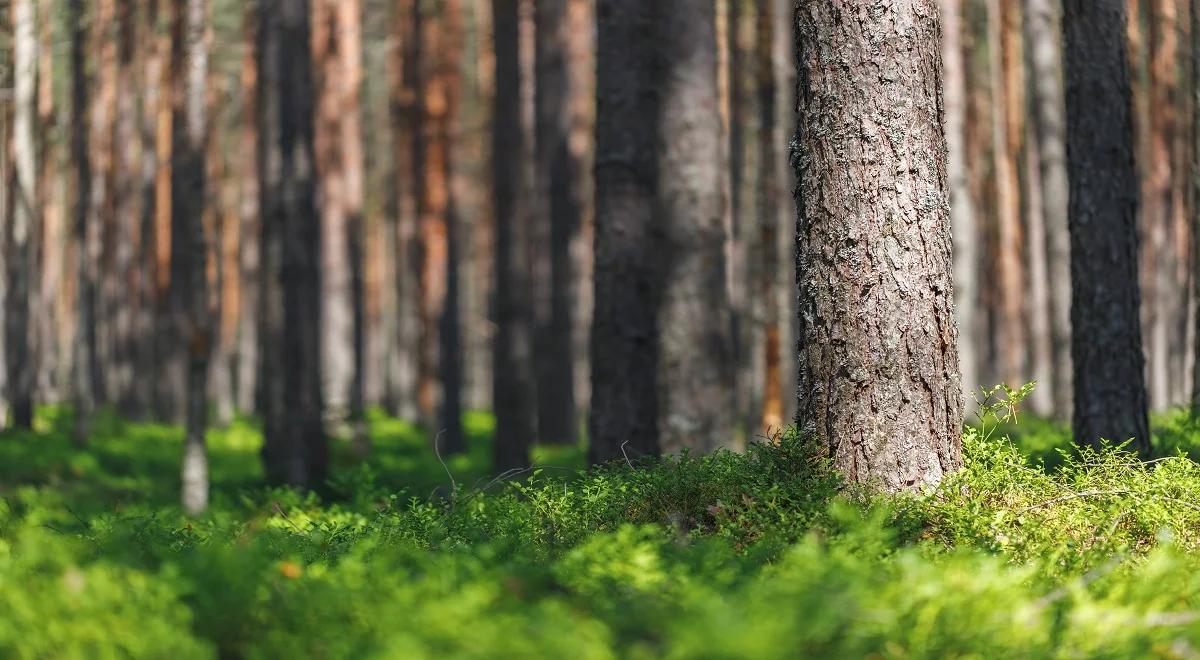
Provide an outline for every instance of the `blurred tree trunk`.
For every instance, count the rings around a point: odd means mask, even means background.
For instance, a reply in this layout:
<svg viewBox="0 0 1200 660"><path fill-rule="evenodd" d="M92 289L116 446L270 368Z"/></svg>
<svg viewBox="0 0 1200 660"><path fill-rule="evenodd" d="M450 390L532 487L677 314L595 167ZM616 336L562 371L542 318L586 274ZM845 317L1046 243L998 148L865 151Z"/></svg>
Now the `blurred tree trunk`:
<svg viewBox="0 0 1200 660"><path fill-rule="evenodd" d="M255 4L247 3L243 18L243 52L240 71L242 110L239 132L239 214L241 225L240 257L241 301L238 335L236 392L237 408L243 412L262 412L259 404L260 370L259 335L263 276L261 268L261 250L262 220L260 210L258 112L258 27Z"/></svg>
<svg viewBox="0 0 1200 660"><path fill-rule="evenodd" d="M992 101L993 155L995 172L997 235L998 316L994 320L998 337L1002 380L1011 386L1020 386L1025 378L1025 351L1027 339L1024 329L1024 277L1022 259L1024 244L1021 222L1021 200L1018 168L1022 135L1020 126L1023 114L1019 28L1019 5L1010 0L988 0L988 11Z"/></svg>
<svg viewBox="0 0 1200 660"><path fill-rule="evenodd" d="M73 437L75 444L81 446L87 443L100 386L96 343L96 281L98 238L98 228L89 211L91 195L92 175L88 147L90 130L88 123L89 83L85 55L88 31L83 0L69 0L69 24L71 28L71 120L72 144L71 157L75 167L74 227L78 283L76 288L77 306L73 364L73 378L72 397L75 414Z"/></svg>
<svg viewBox="0 0 1200 660"><path fill-rule="evenodd" d="M530 279L530 221L524 165L529 156L522 113L520 43L520 0L492 0L495 53L495 90L493 125L492 170L496 228L495 247L495 276L494 405L496 424L494 469L504 471L528 466L528 446L537 435L534 408L532 289Z"/></svg>
<svg viewBox="0 0 1200 660"><path fill-rule="evenodd" d="M1054 416L1061 420L1071 419L1070 288L1070 239L1067 225L1069 188L1066 165L1065 124L1065 102L1063 98L1061 36L1054 3L1050 0L1027 0L1025 24L1033 86L1033 120L1036 126L1037 154L1042 191L1042 213L1045 223L1052 361L1051 382L1041 385L1052 392Z"/></svg>
<svg viewBox="0 0 1200 660"><path fill-rule="evenodd" d="M11 181L3 181L9 191L11 207L3 241L8 281L5 292L5 335L8 401L11 407L12 426L25 429L32 428L36 369L31 329L32 312L36 307L35 276L35 238L40 230L40 212L38 207L36 138L37 130L37 81L38 63L37 16L34 0L13 0L9 8L12 14L13 46L12 132L9 143L13 165L10 173Z"/></svg>
<svg viewBox="0 0 1200 660"><path fill-rule="evenodd" d="M784 423L781 306L778 291L782 286L780 230L781 182L777 163L781 156L778 146L783 144L778 130L775 43L775 26L785 24L784 17L775 15L773 0L757 0L756 59L759 120L758 218L761 261L757 266L760 273L760 291L764 330L761 411L758 417L757 432L767 438L781 430Z"/></svg>
<svg viewBox="0 0 1200 660"><path fill-rule="evenodd" d="M1147 455L1149 447L1144 365L1138 310L1137 216L1138 182L1134 164L1132 100L1125 50L1126 11L1121 0L1067 0L1064 4L1068 161L1070 205L1074 387L1074 432L1077 443L1095 446L1102 438L1119 442L1134 438L1134 448Z"/></svg>
<svg viewBox="0 0 1200 660"><path fill-rule="evenodd" d="M186 514L197 515L207 507L209 483L207 455L204 436L207 425L208 401L207 392L208 370L213 341L208 295L207 259L209 247L204 220L208 186L206 157L208 153L207 81L208 75L207 0L174 0L172 8L172 41L178 57L173 57L173 66L178 66L175 95L173 164L172 169L173 264L172 297L176 299L176 324L187 353L186 404L186 431L182 471L182 503Z"/></svg>
<svg viewBox="0 0 1200 660"><path fill-rule="evenodd" d="M359 0L316 0L314 11L313 50L317 69L316 134L316 166L321 193L323 287L323 358L327 404L335 410L344 411L353 427L356 445L360 451L365 451L363 372L365 368L365 350L363 280L363 153L361 123L362 52L361 33L361 6Z"/></svg>
<svg viewBox="0 0 1200 660"><path fill-rule="evenodd" d="M161 84L164 78L164 52L158 24L159 0L144 0L141 4L141 36L137 46L141 72L138 84L141 90L140 103L140 153L139 258L136 294L138 300L133 332L138 339L134 347L133 368L135 375L132 386L134 418L145 419L155 409L157 394L158 317L159 309L158 281L157 228L158 201L157 180L159 167L158 140L159 112L162 105L169 105L169 91L164 94Z"/></svg>
<svg viewBox="0 0 1200 660"><path fill-rule="evenodd" d="M973 408L972 395L982 384L978 371L980 346L978 339L976 314L978 295L978 235L968 175L967 122L968 93L966 71L966 53L962 42L964 31L961 0L941 0L943 64L943 86L945 102L948 180L954 251L955 307L959 334L959 354L966 405Z"/></svg>
<svg viewBox="0 0 1200 660"><path fill-rule="evenodd" d="M271 481L303 487L321 487L328 470L328 450L322 422L320 324L321 319L320 291L320 224L315 203L316 183L313 168L313 91L308 0L259 0L258 76L260 193L262 217L262 260L263 278L260 344L265 445L263 451L265 471Z"/></svg>
<svg viewBox="0 0 1200 660"><path fill-rule="evenodd" d="M816 2L798 11L801 122L797 139L799 224L798 259L801 305L799 430L824 445L848 480L875 484L890 492L931 486L961 466L962 407L953 308L951 236L939 85L940 33L936 0L917 0L838 8Z"/></svg>
<svg viewBox="0 0 1200 660"><path fill-rule="evenodd" d="M538 437L541 442L556 444L574 444L578 438L572 338L574 307L573 289L577 280L571 253L572 243L579 230L583 211L576 184L581 164L571 151L570 138L572 118L569 106L571 93L569 3L563 2L536 2L536 189L535 200L540 237L548 237L549 265L539 291L543 297L538 306L544 312L539 320L537 349Z"/></svg>
<svg viewBox="0 0 1200 660"><path fill-rule="evenodd" d="M135 56L139 36L135 1L119 2L116 11L116 58L114 110L112 149L112 208L114 215L111 223L109 255L106 264L111 270L111 276L106 278L108 291L105 296L109 310L105 313L109 319L110 389L112 402L123 415L132 418L137 412L134 394L135 368L134 353L137 342L134 323L140 300L132 292L138 291L138 280L142 270L138 258L141 234L138 187L140 176L140 133L138 129L138 75Z"/></svg>
<svg viewBox="0 0 1200 660"><path fill-rule="evenodd" d="M703 452L732 442L734 413L731 315L726 276L726 238L721 125L717 79L715 11L712 2L674 0L658 3L609 0L599 3L598 100L596 187L596 299L592 344L591 459L596 462L692 448Z"/></svg>
<svg viewBox="0 0 1200 660"><path fill-rule="evenodd" d="M63 212L63 168L65 161L60 150L64 142L57 116L55 92L55 58L53 54L57 26L62 24L55 17L55 7L59 4L53 0L39 0L39 39L38 102L38 141L39 181L37 185L42 218L39 249L41 254L38 281L39 306L35 311L35 335L39 338L38 349L39 380L36 386L49 401L63 402L64 367L70 363L64 357L64 330L68 325L63 303L66 242Z"/></svg>
<svg viewBox="0 0 1200 660"><path fill-rule="evenodd" d="M1191 122L1191 176L1193 215L1200 206L1200 2L1193 0L1190 5L1191 51L1191 83L1192 87ZM1194 414L1200 413L1200 309L1194 309L1193 326L1192 330L1193 338L1191 385L1191 407ZM1193 217L1191 227L1192 270L1191 274L1193 298L1193 304L1200 307L1200 218Z"/></svg>
<svg viewBox="0 0 1200 660"><path fill-rule="evenodd" d="M392 189L394 212L394 297L394 336L389 340L390 351L387 384L388 410L404 419L416 419L417 356L413 349L419 344L418 279L416 174L421 118L418 95L420 46L416 30L419 9L416 0L399 0L394 6L394 44L397 50L392 60L391 113L392 131L395 144L394 162L395 172Z"/></svg>
<svg viewBox="0 0 1200 660"><path fill-rule="evenodd" d="M89 107L91 126L88 145L92 179L89 211L96 235L94 248L96 297L95 302L97 369L98 400L106 405L115 401L114 355L113 343L115 296L120 284L113 258L116 244L115 167L115 135L117 95L117 44L115 32L116 0L99 0L95 5L91 28L90 45L95 71L95 95ZM177 389L161 383L162 388L178 393Z"/></svg>

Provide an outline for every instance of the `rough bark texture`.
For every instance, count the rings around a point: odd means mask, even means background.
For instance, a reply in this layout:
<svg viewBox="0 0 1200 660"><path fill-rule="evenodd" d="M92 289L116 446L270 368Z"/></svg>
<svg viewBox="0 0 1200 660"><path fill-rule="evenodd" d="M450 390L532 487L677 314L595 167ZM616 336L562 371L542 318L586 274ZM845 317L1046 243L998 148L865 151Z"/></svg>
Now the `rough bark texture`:
<svg viewBox="0 0 1200 660"><path fill-rule="evenodd" d="M839 469L853 482L873 482L889 492L931 486L961 465L962 401L953 310L952 254L940 88L940 29L936 0L806 3L798 10L800 123L795 154L799 180L798 265L801 335L798 423L805 436L826 447Z"/></svg>
<svg viewBox="0 0 1200 660"><path fill-rule="evenodd" d="M12 425L18 428L31 429L33 418L33 400L36 370L32 343L31 320L35 305L34 274L36 266L34 247L39 228L40 213L38 208L36 134L36 97L38 60L37 21L34 0L14 0L11 5L13 32L13 125L11 137L12 168L10 172L11 180L0 184L9 186L11 209L3 240L7 281L5 291L4 335L7 396L11 409Z"/></svg>
<svg viewBox="0 0 1200 660"><path fill-rule="evenodd" d="M493 120L492 172L496 227L495 252L495 295L494 384L493 391L496 422L494 469L502 471L528 465L528 448L536 434L532 344L532 293L529 268L529 220L523 164L528 157L522 119L520 49L520 3L516 0L492 0L496 90Z"/></svg>
<svg viewBox="0 0 1200 660"><path fill-rule="evenodd" d="M1041 387L1051 389L1054 416L1063 420L1071 419L1072 386L1070 298L1070 241L1067 223L1069 194L1069 183L1067 178L1065 104L1061 72L1062 57L1055 5L1051 0L1026 0L1025 24L1032 78L1034 121L1037 133L1037 156L1042 188L1042 216L1045 222L1046 248L1051 328L1052 380Z"/></svg>
<svg viewBox="0 0 1200 660"><path fill-rule="evenodd" d="M312 294L320 289L320 225L316 210L313 150L312 80L309 25L309 2L305 0L259 0L259 157L263 236L262 240L263 298L260 349L262 363L265 471L271 481L303 487L320 487L328 468L328 452L322 422L320 325L320 297Z"/></svg>
<svg viewBox="0 0 1200 660"><path fill-rule="evenodd" d="M963 45L962 0L940 0L943 32L943 79L947 165L954 254L955 312L959 335L959 359L966 405L972 406L971 394L982 385L978 372L980 349L975 331L978 296L978 235L972 198L969 190L966 128L968 95L966 77L966 59Z"/></svg>
<svg viewBox="0 0 1200 660"><path fill-rule="evenodd" d="M72 145L71 154L75 167L74 233L77 250L77 301L76 334L74 344L72 397L75 414L73 437L77 445L85 444L90 433L90 424L99 390L95 322L95 283L98 241L97 231L88 211L92 178L88 149L89 133L86 114L88 103L88 80L85 55L87 36L82 0L71 0L70 4L72 93L71 116Z"/></svg>
<svg viewBox="0 0 1200 660"><path fill-rule="evenodd" d="M541 227L538 236L549 236L549 257L548 282L539 293L548 294L548 300L543 300L544 314L539 320L537 348L538 438L542 443L575 444L578 436L572 338L575 301L573 293L577 280L571 253L572 242L579 230L583 208L575 182L580 174L581 162L572 152L570 143L571 119L569 104L571 92L569 2L535 2L536 40L536 221Z"/></svg>
<svg viewBox="0 0 1200 660"><path fill-rule="evenodd" d="M1070 181L1070 210L1074 399L1074 432L1077 443L1095 445L1101 438L1120 442L1133 438L1137 451L1149 451L1146 390L1139 313L1137 210L1138 180L1134 164L1131 95L1125 51L1125 8L1123 0L1065 0L1063 20L1066 75L1068 173Z"/></svg>
<svg viewBox="0 0 1200 660"><path fill-rule="evenodd" d="M722 139L717 82L715 12L712 2L688 0L648 3L613 0L599 3L597 164L596 169L596 304L592 338L593 400L591 419L592 459L598 461L689 448L702 451L732 443L734 414L731 315L726 285Z"/></svg>
<svg viewBox="0 0 1200 660"><path fill-rule="evenodd" d="M177 321L187 352L186 405L186 431L182 469L182 504L186 513L197 516L208 506L208 466L205 438L208 408L207 385L212 343L212 322L209 310L206 254L209 248L204 222L207 189L206 164L208 133L206 110L206 85L208 73L207 0L175 0L173 11L182 41L175 47L182 48L179 105L176 109L176 145L174 150L172 210L177 249L172 258L182 276L175 284L181 318Z"/></svg>

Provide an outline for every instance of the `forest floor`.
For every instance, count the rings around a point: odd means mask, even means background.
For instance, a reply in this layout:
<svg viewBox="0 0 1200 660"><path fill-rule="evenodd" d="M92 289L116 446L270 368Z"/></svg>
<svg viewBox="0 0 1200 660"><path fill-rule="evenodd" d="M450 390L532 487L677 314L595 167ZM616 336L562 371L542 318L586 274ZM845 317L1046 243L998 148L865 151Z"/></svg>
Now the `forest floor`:
<svg viewBox="0 0 1200 660"><path fill-rule="evenodd" d="M272 658L615 657L1200 657L1200 465L1200 425L1183 412L1156 419L1157 460L1145 464L1117 451L1074 453L1066 430L1047 421L999 419L964 434L967 467L931 494L885 497L846 487L794 437L710 457L683 457L583 472L583 452L575 447L537 449L540 468L509 482L488 479L490 418L469 415L470 452L439 463L419 428L379 415L370 418L374 452L364 464L350 461L349 441L336 442L336 471L323 498L261 487L260 436L248 421L209 434L214 503L209 514L191 521L176 506L181 432L176 428L102 419L88 450L71 447L67 415L48 408L40 413L36 433L0 433L0 657Z"/></svg>

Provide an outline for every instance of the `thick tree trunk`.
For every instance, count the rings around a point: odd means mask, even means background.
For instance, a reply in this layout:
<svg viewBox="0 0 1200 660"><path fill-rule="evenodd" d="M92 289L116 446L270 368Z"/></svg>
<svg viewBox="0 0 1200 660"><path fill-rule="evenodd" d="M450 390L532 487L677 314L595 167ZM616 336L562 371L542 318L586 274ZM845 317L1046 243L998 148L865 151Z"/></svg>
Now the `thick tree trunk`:
<svg viewBox="0 0 1200 660"><path fill-rule="evenodd" d="M208 242L204 222L207 194L206 160L208 141L206 97L208 71L207 0L175 0L173 10L174 33L180 40L174 47L181 49L178 100L174 120L176 141L173 156L172 206L174 247L172 262L180 279L173 278L178 314L177 324L186 343L187 357L185 441L182 468L182 503L186 514L199 515L208 504L208 462L204 436L207 425L208 400L207 393L208 370L213 341L208 297L207 266Z"/></svg>
<svg viewBox="0 0 1200 660"><path fill-rule="evenodd" d="M495 310L496 332L494 342L493 392L496 421L494 468L500 472L528 465L528 449L536 434L533 368L533 315L530 274L530 235L525 163L529 157L522 119L520 43L520 2L516 0L492 0L495 55L495 93L493 122L492 171L496 227L495 250Z"/></svg>
<svg viewBox="0 0 1200 660"><path fill-rule="evenodd" d="M1061 32L1057 30L1056 10L1052 0L1027 0L1025 24L1034 94L1033 117L1037 133L1037 156L1042 188L1042 216L1045 222L1046 248L1051 327L1052 381L1041 386L1052 391L1054 417L1063 420L1071 419L1072 368L1071 363L1070 276L1070 241L1067 223L1069 192L1066 158L1066 124L1062 77Z"/></svg>
<svg viewBox="0 0 1200 660"><path fill-rule="evenodd" d="M826 447L836 465L850 481L874 483L888 491L930 487L961 466L962 399L954 323L951 237L940 92L940 30L936 0L882 0L870 3L812 3L799 10L800 124L797 141L799 188L798 256L801 332L799 424L804 435Z"/></svg>
<svg viewBox="0 0 1200 660"><path fill-rule="evenodd" d="M570 146L571 116L569 104L571 94L569 4L564 2L536 2L536 175L536 222L540 225L539 236L548 236L549 266L546 281L539 292L549 296L537 305L545 312L539 320L537 349L538 438L542 443L575 444L578 436L572 338L576 276L572 261L571 246L581 224L582 205L576 190L575 180L581 167Z"/></svg>
<svg viewBox="0 0 1200 660"><path fill-rule="evenodd" d="M263 452L265 471L271 481L303 487L321 487L328 468L328 452L322 421L320 325L320 298L312 293L320 290L320 224L315 203L316 183L313 170L313 99L308 0L259 0L259 150L263 280L260 345L265 442Z"/></svg>
<svg viewBox="0 0 1200 660"><path fill-rule="evenodd" d="M954 253L955 313L959 334L959 355L966 406L973 407L972 395L982 385L979 374L980 346L977 342L976 315L978 297L979 241L973 204L969 186L966 125L968 96L966 74L966 56L962 41L964 32L961 0L940 0L943 31L943 83L946 125L945 130L948 150L947 165Z"/></svg>
<svg viewBox="0 0 1200 660"><path fill-rule="evenodd" d="M708 450L732 443L734 413L731 314L726 279L722 141L717 82L715 10L711 2L676 0L654 3L611 0L598 4L599 44L596 192L596 305L592 337L593 401L591 416L591 459L599 461L685 449Z"/></svg>
<svg viewBox="0 0 1200 660"><path fill-rule="evenodd" d="M37 18L34 0L13 0L11 5L13 32L13 125L11 139L12 166L9 187L11 211L3 240L8 281L5 292L5 337L8 399L14 427L32 429L34 389L36 377L31 320L36 298L34 287L36 265L34 243L39 230L40 213L38 209L36 135L36 102L38 59Z"/></svg>
<svg viewBox="0 0 1200 660"><path fill-rule="evenodd" d="M95 282L97 265L98 230L89 213L92 177L88 150L89 132L87 115L88 101L88 79L85 54L88 31L85 22L83 0L70 0L69 11L71 30L71 97L72 160L75 166L74 234L77 248L76 329L74 345L72 398L75 414L73 438L77 446L86 444L99 390L98 364L96 346Z"/></svg>
<svg viewBox="0 0 1200 660"><path fill-rule="evenodd" d="M1103 439L1120 442L1133 438L1135 449L1148 454L1149 442L1144 366L1138 310L1139 306L1137 217L1138 179L1134 164L1131 95L1125 51L1125 8L1122 0L1065 0L1063 21L1065 40L1068 170L1070 182L1070 212L1072 291L1072 354L1074 370L1074 432L1077 443L1093 446Z"/></svg>

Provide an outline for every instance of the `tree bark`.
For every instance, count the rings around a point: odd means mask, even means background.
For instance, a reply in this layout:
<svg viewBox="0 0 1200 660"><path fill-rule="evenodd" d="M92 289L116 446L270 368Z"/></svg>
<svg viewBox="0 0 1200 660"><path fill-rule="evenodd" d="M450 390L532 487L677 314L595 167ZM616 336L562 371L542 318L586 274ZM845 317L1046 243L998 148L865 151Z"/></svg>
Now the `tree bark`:
<svg viewBox="0 0 1200 660"><path fill-rule="evenodd" d="M496 228L495 245L495 309L496 332L494 342L493 392L496 421L494 469L502 471L528 466L528 449L536 434L532 344L533 316L529 256L530 230L524 164L527 160L525 128L522 121L520 41L520 2L516 0L492 0L496 88L493 119L492 173Z"/></svg>
<svg viewBox="0 0 1200 660"><path fill-rule="evenodd" d="M13 0L11 5L13 32L13 126L10 140L12 157L11 182L4 182L9 188L12 207L4 238L6 267L8 279L5 294L5 335L8 400L11 407L12 426L24 429L32 429L34 392L36 376L31 319L36 300L34 238L39 232L40 213L38 208L36 134L36 102L38 59L37 18L34 0Z"/></svg>
<svg viewBox="0 0 1200 660"><path fill-rule="evenodd" d="M328 468L328 452L322 421L320 328L321 304L314 291L320 291L320 224L315 204L313 96L308 0L259 0L259 153L262 230L263 305L260 337L265 439L263 454L265 471L271 481L302 487L321 487Z"/></svg>
<svg viewBox="0 0 1200 660"><path fill-rule="evenodd" d="M730 301L725 277L726 241L721 124L717 78L715 11L711 2L678 0L656 3L610 0L599 3L597 164L596 169L596 264L592 359L591 459L598 461L689 449L707 451L733 441L734 400Z"/></svg>
<svg viewBox="0 0 1200 660"><path fill-rule="evenodd" d="M784 23L774 10L774 0L757 0L756 60L759 112L758 222L762 259L760 265L760 292L764 324L762 404L758 420L758 433L764 437L770 437L782 430L784 422L781 309L781 301L778 291L781 287L780 223L781 185L777 163L781 157L778 138L775 25Z"/></svg>
<svg viewBox="0 0 1200 660"><path fill-rule="evenodd" d="M237 408L243 413L259 412L260 363L259 344L261 288L261 225L259 176L258 95L258 31L255 5L247 3L243 19L244 40L240 74L242 105L240 133L241 154L238 168L241 230L240 252L241 310L239 314L237 375L235 384Z"/></svg>
<svg viewBox="0 0 1200 660"><path fill-rule="evenodd" d="M1034 96L1033 115L1037 136L1037 155L1042 191L1042 216L1045 222L1046 248L1051 329L1052 379L1048 386L1052 393L1054 416L1061 420L1070 420L1072 383L1070 299L1070 240L1067 219L1068 215L1069 185L1067 174L1065 131L1065 104L1061 71L1062 55L1060 46L1061 32L1057 30L1056 10L1051 0L1027 0L1025 22L1033 84L1031 88Z"/></svg>
<svg viewBox="0 0 1200 660"><path fill-rule="evenodd" d="M574 444L578 438L572 338L574 310L573 288L577 280L570 247L579 230L583 210L575 182L582 167L570 146L571 116L569 105L571 94L569 8L568 2L536 2L536 194L538 234L549 237L549 267L543 293L548 293L548 300L542 300L546 312L539 321L537 349L538 437L542 443Z"/></svg>
<svg viewBox="0 0 1200 660"><path fill-rule="evenodd" d="M173 251L172 263L178 278L172 279L178 317L176 323L187 349L185 439L182 467L182 505L188 515L198 515L208 506L208 462L204 436L207 425L208 399L207 392L208 370L213 341L208 297L207 258L209 247L204 221L208 185L206 163L208 136L206 99L208 70L207 0L174 0L172 12L176 41L174 48L180 49L177 100L174 121L175 146L173 151L172 180Z"/></svg>
<svg viewBox="0 0 1200 660"><path fill-rule="evenodd" d="M74 233L77 250L77 311L74 347L72 396L75 415L73 437L75 444L81 446L87 443L99 388L96 343L95 287L98 241L98 233L89 212L92 177L88 148L89 132L87 113L89 95L85 53L88 33L84 18L83 0L70 0L69 9L71 30L71 97L72 159L75 165Z"/></svg>
<svg viewBox="0 0 1200 660"><path fill-rule="evenodd" d="M1125 50L1125 8L1122 0L1065 0L1063 20L1066 79L1068 172L1070 183L1070 209L1074 391L1074 432L1077 443L1094 446L1102 439L1120 442L1134 438L1134 448L1145 454L1150 448L1139 308L1137 212L1138 180L1134 164L1131 92Z"/></svg>
<svg viewBox="0 0 1200 660"><path fill-rule="evenodd" d="M825 447L849 481L874 483L888 492L930 487L961 466L962 403L953 308L951 237L940 92L940 29L936 0L880 0L869 3L812 3L799 10L800 123L795 154L799 179L798 266L801 330L799 428L807 437Z"/></svg>

